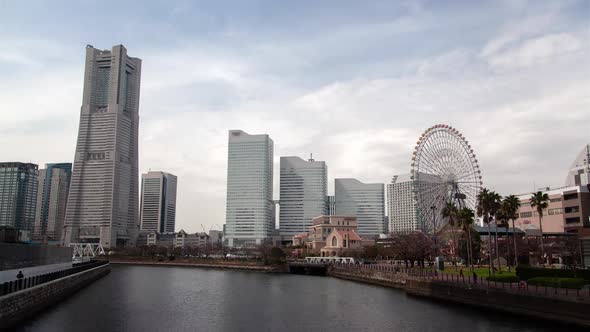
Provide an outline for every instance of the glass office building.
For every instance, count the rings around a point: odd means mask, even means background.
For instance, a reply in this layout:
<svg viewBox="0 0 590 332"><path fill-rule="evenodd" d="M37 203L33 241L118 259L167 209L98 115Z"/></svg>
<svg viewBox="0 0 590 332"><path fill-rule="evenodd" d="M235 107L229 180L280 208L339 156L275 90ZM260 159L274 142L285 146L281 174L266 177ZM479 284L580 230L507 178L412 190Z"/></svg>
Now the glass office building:
<svg viewBox="0 0 590 332"><path fill-rule="evenodd" d="M30 232L33 231L37 198L38 182L38 165L30 163L12 162L0 162L0 226L12 227Z"/></svg>
<svg viewBox="0 0 590 332"><path fill-rule="evenodd" d="M226 211L225 240L228 246L234 247L258 245L270 239L275 228L273 193L273 143L268 134L252 135L240 130L230 130L228 142L227 194Z"/></svg>

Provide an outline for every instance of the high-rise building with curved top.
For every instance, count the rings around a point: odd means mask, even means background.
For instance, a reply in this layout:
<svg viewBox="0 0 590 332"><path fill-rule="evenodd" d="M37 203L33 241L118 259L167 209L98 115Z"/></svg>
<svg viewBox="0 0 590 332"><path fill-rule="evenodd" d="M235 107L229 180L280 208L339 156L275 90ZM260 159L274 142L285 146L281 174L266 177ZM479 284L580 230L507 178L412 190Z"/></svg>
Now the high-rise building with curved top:
<svg viewBox="0 0 590 332"><path fill-rule="evenodd" d="M313 218L328 214L328 207L326 203L327 187L327 167L325 161L315 161L313 158L306 161L298 157L290 156L280 158L280 210L279 215L280 233L283 240L291 240L293 236L307 231L312 225Z"/></svg>
<svg viewBox="0 0 590 332"><path fill-rule="evenodd" d="M364 183L352 178L345 178L343 179L335 179L335 206L337 215L356 216L358 224L358 232L361 236L368 237L375 237L388 231L385 228L385 204L384 183Z"/></svg>
<svg viewBox="0 0 590 332"><path fill-rule="evenodd" d="M64 243L83 242L101 243L106 248L133 244L139 228L138 197L138 132L141 59L128 56L126 48L121 45L113 46L111 50L100 50L88 45L86 49L86 61L82 107L80 113L79 130L65 220L65 232Z"/></svg>

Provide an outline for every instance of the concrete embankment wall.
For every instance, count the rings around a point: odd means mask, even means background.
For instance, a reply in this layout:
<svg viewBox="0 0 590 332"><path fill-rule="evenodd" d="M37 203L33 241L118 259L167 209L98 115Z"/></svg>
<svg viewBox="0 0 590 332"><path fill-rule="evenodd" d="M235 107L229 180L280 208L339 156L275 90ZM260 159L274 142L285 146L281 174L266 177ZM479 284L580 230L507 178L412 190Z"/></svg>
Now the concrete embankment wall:
<svg viewBox="0 0 590 332"><path fill-rule="evenodd" d="M590 299L586 298L574 299L562 299L526 294L511 293L493 289L471 288L465 285L458 285L441 282L434 282L423 280L407 280L405 288L406 292L411 295L427 297L507 312L568 323L573 323L590 327Z"/></svg>
<svg viewBox="0 0 590 332"><path fill-rule="evenodd" d="M372 284L387 287L404 289L406 280L405 275L388 272L364 269L352 269L350 270L346 269L332 268L328 270L328 275L333 277Z"/></svg>
<svg viewBox="0 0 590 332"><path fill-rule="evenodd" d="M404 274L369 270L352 270L333 268L328 271L329 276L388 287L403 289L409 295L418 296L501 311L516 314L585 326L590 326L590 298L573 298L567 299L554 298L531 294L526 295L507 292L500 290L477 288L470 288L469 285L464 285L407 278Z"/></svg>
<svg viewBox="0 0 590 332"><path fill-rule="evenodd" d="M64 299L73 293L96 280L110 273L110 265L107 264L84 271L39 285L0 297L0 329L7 329L32 316L41 310L58 302Z"/></svg>

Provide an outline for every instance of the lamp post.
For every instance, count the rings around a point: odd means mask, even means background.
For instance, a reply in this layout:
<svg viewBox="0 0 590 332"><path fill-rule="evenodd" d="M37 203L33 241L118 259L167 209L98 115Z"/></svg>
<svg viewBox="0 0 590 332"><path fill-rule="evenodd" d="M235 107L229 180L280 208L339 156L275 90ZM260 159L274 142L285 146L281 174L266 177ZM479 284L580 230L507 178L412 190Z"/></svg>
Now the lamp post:
<svg viewBox="0 0 590 332"><path fill-rule="evenodd" d="M432 223L433 231L433 238L435 253L435 263L437 264L436 268L437 270L439 269L438 264L438 247L436 231L436 215L437 207L434 205L433 205L429 208L432 210L433 220L433 225Z"/></svg>

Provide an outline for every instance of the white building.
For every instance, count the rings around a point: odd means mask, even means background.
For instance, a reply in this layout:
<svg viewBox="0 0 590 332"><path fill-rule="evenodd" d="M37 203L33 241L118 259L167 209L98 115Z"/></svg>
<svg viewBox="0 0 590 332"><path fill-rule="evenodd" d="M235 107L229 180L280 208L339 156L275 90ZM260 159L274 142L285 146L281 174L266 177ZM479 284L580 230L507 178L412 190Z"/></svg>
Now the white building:
<svg viewBox="0 0 590 332"><path fill-rule="evenodd" d="M389 221L389 232L409 232L422 229L422 223L420 222L416 208L416 203L414 193L414 184L410 174L404 174L402 175L397 175L393 177L391 183L387 185L387 205Z"/></svg>
<svg viewBox="0 0 590 332"><path fill-rule="evenodd" d="M335 207L337 215L356 216L358 224L358 231L361 236L366 237L372 237L388 232L385 228L384 189L384 184L380 183L363 183L355 179L349 178L343 179L335 179Z"/></svg>
<svg viewBox="0 0 590 332"><path fill-rule="evenodd" d="M141 218L140 229L143 231L154 231L158 233L169 233L175 231L176 200L177 190L177 177L171 174L159 171L150 171L142 176L141 209Z"/></svg>
<svg viewBox="0 0 590 332"><path fill-rule="evenodd" d="M325 161L316 161L312 159L306 161L298 157L280 157L280 209L279 216L280 234L283 239L291 239L294 235L305 232L312 224L313 218L327 214L326 196L327 192L327 167Z"/></svg>
<svg viewBox="0 0 590 332"><path fill-rule="evenodd" d="M438 176L429 174L421 173L419 182L413 179L411 174L407 174L397 175L392 178L392 182L387 186L388 196L388 206L389 232L409 232L419 230L429 233L432 232L433 224L433 217L430 210L426 217L421 217L417 204L418 190L423 194L423 198L429 201L433 202L437 199L433 196L439 193L431 187L441 185L442 181ZM442 215L442 207L437 212L437 228L442 227L444 221Z"/></svg>
<svg viewBox="0 0 590 332"><path fill-rule="evenodd" d="M570 167L564 186L586 186L590 184L590 144L587 144L578 155Z"/></svg>
<svg viewBox="0 0 590 332"><path fill-rule="evenodd" d="M275 224L273 217L274 204L273 199L273 142L267 134L255 135L250 135L240 130L229 130L226 215L225 238L228 246L260 245L263 241L271 239Z"/></svg>
<svg viewBox="0 0 590 332"><path fill-rule="evenodd" d="M99 243L106 248L129 245L134 245L139 227L139 210L138 137L141 60L127 56L127 50L121 45L114 46L111 50L100 50L88 45L86 49L86 62L82 106L80 112L79 129L65 219L65 244L81 241Z"/></svg>

